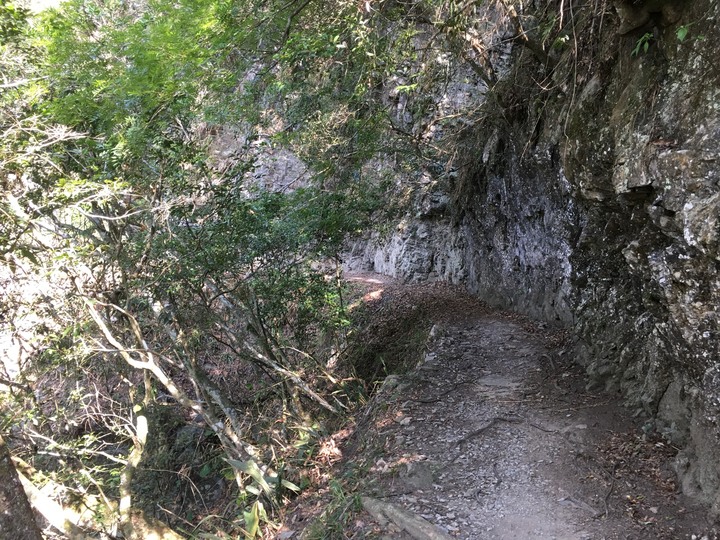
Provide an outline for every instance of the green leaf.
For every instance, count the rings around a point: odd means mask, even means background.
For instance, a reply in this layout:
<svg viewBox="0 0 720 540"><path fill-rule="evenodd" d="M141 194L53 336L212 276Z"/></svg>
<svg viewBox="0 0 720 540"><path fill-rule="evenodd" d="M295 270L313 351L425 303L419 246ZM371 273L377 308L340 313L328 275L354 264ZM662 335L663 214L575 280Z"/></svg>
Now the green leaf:
<svg viewBox="0 0 720 540"><path fill-rule="evenodd" d="M676 31L676 34L678 41L683 42L687 36L688 35L689 29L687 26L683 25L683 26L678 27Z"/></svg>
<svg viewBox="0 0 720 540"><path fill-rule="evenodd" d="M395 88L395 91L399 93L405 92L406 93L410 93L415 90L418 86L417 82L412 84L406 85L400 85Z"/></svg>
<svg viewBox="0 0 720 540"><path fill-rule="evenodd" d="M270 495L274 489L270 485L254 460L249 460L244 462L228 459L228 463L234 467L249 475L260 487L265 494Z"/></svg>
<svg viewBox="0 0 720 540"><path fill-rule="evenodd" d="M298 494L301 490L301 488L295 484L287 480L282 479L284 480L281 480L281 485L286 488Z"/></svg>
<svg viewBox="0 0 720 540"><path fill-rule="evenodd" d="M24 257L34 264L39 265L40 263L38 259L32 251L27 247L22 245L17 247L18 252Z"/></svg>
<svg viewBox="0 0 720 540"><path fill-rule="evenodd" d="M648 51L650 42L654 38L653 34L649 33L646 33L638 39L634 48L631 53L632 56L636 56L642 51L646 53Z"/></svg>
<svg viewBox="0 0 720 540"><path fill-rule="evenodd" d="M212 468L209 463L205 463L207 464L204 464L199 472L199 476L202 478L206 478L207 477L211 474L212 470Z"/></svg>
<svg viewBox="0 0 720 540"><path fill-rule="evenodd" d="M260 507L262 506L260 502L256 501L252 506L249 511L243 511L243 515L245 523L245 536L246 540L252 540L257 537L259 532L260 520Z"/></svg>

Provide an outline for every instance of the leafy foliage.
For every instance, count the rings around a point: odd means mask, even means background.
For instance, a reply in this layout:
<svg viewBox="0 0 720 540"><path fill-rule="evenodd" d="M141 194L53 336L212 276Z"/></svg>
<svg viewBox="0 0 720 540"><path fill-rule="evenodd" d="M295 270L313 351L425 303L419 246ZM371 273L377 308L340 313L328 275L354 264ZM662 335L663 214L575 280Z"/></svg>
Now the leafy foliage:
<svg viewBox="0 0 720 540"><path fill-rule="evenodd" d="M23 31L29 11L13 2L6 0L0 1L0 43L4 44L18 37Z"/></svg>
<svg viewBox="0 0 720 540"><path fill-rule="evenodd" d="M61 456L33 457L34 467L64 471L61 482L84 478L76 490L105 500L104 520L132 538L128 499L140 492L143 463L161 463L143 452L163 452L147 429L178 430L176 423L152 419L168 401L205 426L207 435L231 467L246 536L254 537L278 503L296 489L281 451L292 449L292 431L349 405L341 375L329 372L329 358L341 349L347 321L338 259L347 235L362 232L384 202L386 184L375 179L368 165L374 157L402 154L420 162L425 113L438 110L444 93L427 91L448 78L446 55L432 49L439 42L460 54L487 83L494 77L483 57L476 6L452 1L384 2L358 6L357 1L145 0L139 2L71 0L34 17L7 0L0 4L3 139L0 144L4 194L0 204L0 250L8 264L0 277L8 285L4 305L18 342L32 345L17 369L17 394L3 401L4 423L18 425L19 446L61 450ZM292 153L303 173L291 189L263 186L267 155L280 148ZM53 392L33 400L34 387L46 382ZM205 463L194 477L203 481L214 470ZM403 99L404 117L387 114Z"/></svg>
<svg viewBox="0 0 720 540"><path fill-rule="evenodd" d="M640 52L647 53L649 49L651 41L655 38L652 33L644 33L637 41L631 53L632 56L637 56Z"/></svg>
<svg viewBox="0 0 720 540"><path fill-rule="evenodd" d="M22 395L3 401L4 423L18 426L20 439L28 448L40 446L55 457L34 457L34 467L64 471L53 480L68 483L85 478L76 489L82 504L89 505L82 494L92 492L108 503L94 514L110 523L116 519L127 536L133 536L127 504L148 476L134 471L142 462L148 426L144 411L163 392L203 419L233 469L247 534L253 536L281 498L297 490L272 446L290 443L286 436L260 437L244 426L306 421L308 403L336 412L343 394L340 382L325 371L314 355L327 353L327 335L341 335L346 321L336 266L345 235L360 231L381 202L382 190L363 181L357 169L377 148L377 114L349 108L340 125L325 128L338 147L328 153L325 141L299 129L286 138L312 166L307 176L317 178L289 192L262 190L252 181L258 155L253 145L273 104L317 84L302 84L297 69L331 60L327 34L295 33L295 23L308 31L323 24L313 7L270 5L257 11L253 4L201 1L129 3L71 1L32 20L27 37L22 34L25 13L3 4L3 71L9 79L1 99L5 134L0 151L7 189L3 197L0 247L10 263L2 277L9 285L3 307L14 322L16 339L33 342L36 350L21 370L18 387L31 392L33 381L66 381L36 403ZM213 136L234 123L248 143L230 165L220 164L213 152ZM325 112L317 117L298 106L302 98L282 110L293 122L316 125L337 98L327 88ZM209 371L237 372L249 391L245 397ZM351 146L357 148L350 159L337 160ZM151 421L151 429L173 428Z"/></svg>

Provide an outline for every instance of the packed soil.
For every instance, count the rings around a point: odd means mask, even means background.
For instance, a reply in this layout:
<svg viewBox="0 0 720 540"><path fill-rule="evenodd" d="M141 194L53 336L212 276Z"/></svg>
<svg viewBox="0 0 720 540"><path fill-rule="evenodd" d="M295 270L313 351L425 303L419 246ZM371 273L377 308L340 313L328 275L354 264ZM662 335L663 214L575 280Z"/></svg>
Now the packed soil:
<svg viewBox="0 0 720 540"><path fill-rule="evenodd" d="M631 418L618 395L588 390L582 369L574 362L572 341L564 332L513 314L495 311L457 290L443 285L404 286L380 276L356 275L350 278L362 288L379 330L385 320L407 334L396 321L407 320L430 329L414 362L402 374L388 376L350 429L337 436L343 458L335 465L338 476L349 467L362 471L356 494L362 505L341 534L328 532L327 538L444 539L713 539L719 535L705 519L706 511L679 494L671 464L677 449L651 432L643 430L643 419ZM302 522L312 520L310 507L300 506L293 516L295 533ZM384 337L390 348L403 340L402 335ZM315 502L316 512L324 504Z"/></svg>

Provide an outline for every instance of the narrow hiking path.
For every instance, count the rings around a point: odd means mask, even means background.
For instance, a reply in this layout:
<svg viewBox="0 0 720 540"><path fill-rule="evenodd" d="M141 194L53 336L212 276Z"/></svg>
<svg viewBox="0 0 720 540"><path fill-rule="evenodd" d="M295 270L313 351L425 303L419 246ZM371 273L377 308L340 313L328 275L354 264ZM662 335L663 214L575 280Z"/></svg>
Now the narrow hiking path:
<svg viewBox="0 0 720 540"><path fill-rule="evenodd" d="M670 464L676 450L649 433L619 405L620 396L588 391L581 369L573 362L570 344L562 342L561 335L516 315L491 311L450 289L434 286L429 313L434 325L420 363L405 374L388 378L358 423L344 460L365 464L369 470L363 494L366 513L352 525L345 538L572 539L668 539L713 537L704 519L704 512L678 494ZM386 298L383 309L417 310L425 292L367 276L354 279L367 283L369 299Z"/></svg>

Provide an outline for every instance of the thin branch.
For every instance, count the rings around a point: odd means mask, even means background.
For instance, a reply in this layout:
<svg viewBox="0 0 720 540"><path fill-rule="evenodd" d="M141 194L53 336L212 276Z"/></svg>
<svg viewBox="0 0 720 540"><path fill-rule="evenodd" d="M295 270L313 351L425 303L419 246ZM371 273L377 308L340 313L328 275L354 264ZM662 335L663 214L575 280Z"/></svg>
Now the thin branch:
<svg viewBox="0 0 720 540"><path fill-rule="evenodd" d="M262 352L245 338L241 338L224 322L216 323L223 331L233 345L233 349L250 361L261 365L280 375L299 389L304 394L327 410L336 415L340 412L321 396L311 389L309 385L297 374L283 366L269 355ZM208 282L208 286L218 299L222 302L224 306L235 311L239 310L247 312L253 317L257 318L257 314L248 309L243 309L235 304L233 300L224 295L219 295L217 286ZM264 327L260 324L255 325L261 327L260 331L264 331ZM258 320L252 322L258 323Z"/></svg>
<svg viewBox="0 0 720 540"><path fill-rule="evenodd" d="M63 457L66 457L73 454L80 455L98 455L104 457L109 460L120 464L125 465L127 461L102 451L87 449L78 449L76 450L57 442L53 439L42 434L31 428L27 428L31 438L35 437L46 441L53 447L61 450L65 453Z"/></svg>
<svg viewBox="0 0 720 540"><path fill-rule="evenodd" d="M228 426L219 418L215 414L210 407L205 407L198 401L190 399L170 378L156 361L155 355L149 348L143 337L141 328L136 318L132 314L116 305L90 301L88 297L83 295L83 300L92 318L110 344L116 347L117 351L130 366L149 371L165 388L176 401L182 406L190 409L199 414L218 437L225 451L231 459L254 462L262 471L267 471L268 467L258 460L258 450L253 446L240 438L240 433ZM120 342L115 338L104 319L96 309L96 304L109 307L123 314L127 319L138 343L142 348L142 354L147 360L136 360ZM236 482L240 488L244 489L244 482L240 470L234 467ZM77 288L82 292L80 286L76 283Z"/></svg>
<svg viewBox="0 0 720 540"><path fill-rule="evenodd" d="M20 383L15 382L4 378L0 378L0 385L3 385L14 388L17 388L29 393L32 393L32 388L28 385Z"/></svg>
<svg viewBox="0 0 720 540"><path fill-rule="evenodd" d="M29 84L36 81L43 80L49 78L46 76L42 76L44 77L39 77L27 79L28 78L15 81L8 83L0 84L0 90L15 88Z"/></svg>

